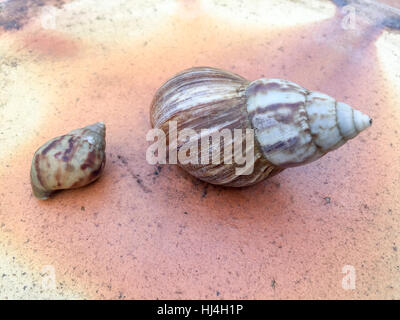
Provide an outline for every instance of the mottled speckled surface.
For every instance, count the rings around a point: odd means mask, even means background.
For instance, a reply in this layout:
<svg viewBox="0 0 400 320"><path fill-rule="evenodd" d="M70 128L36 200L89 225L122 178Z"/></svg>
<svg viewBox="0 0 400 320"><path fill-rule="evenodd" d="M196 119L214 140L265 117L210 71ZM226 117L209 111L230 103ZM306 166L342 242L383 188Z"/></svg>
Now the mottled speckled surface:
<svg viewBox="0 0 400 320"><path fill-rule="evenodd" d="M345 30L340 26L343 17L331 1L162 1L113 1L100 3L90 0L48 1L44 10L35 0L29 9L20 1L0 1L0 176L0 298L140 298L321 299L400 298L399 230L400 226L400 61L400 33L364 21L358 12L356 30ZM373 126L338 150L307 166L291 169L253 187L241 189L215 187L196 180L175 166L151 166L145 161L146 133L150 128L149 107L154 91L167 79L185 68L202 65L215 66L236 72L249 79L264 77L286 78L314 90L320 90L369 114L374 120ZM35 150L47 140L96 121L105 121L107 126L107 164L102 178L86 188L62 192L47 201L38 201L32 196L29 179L30 161ZM356 272L356 289L342 289L342 267L353 265ZM46 285L50 272L55 280L55 287Z"/></svg>

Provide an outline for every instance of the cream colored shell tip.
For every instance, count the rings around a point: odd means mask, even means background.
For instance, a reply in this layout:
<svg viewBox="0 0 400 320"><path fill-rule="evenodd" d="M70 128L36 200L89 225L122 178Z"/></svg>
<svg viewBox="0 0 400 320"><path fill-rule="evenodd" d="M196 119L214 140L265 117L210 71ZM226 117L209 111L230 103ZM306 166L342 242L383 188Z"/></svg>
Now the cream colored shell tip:
<svg viewBox="0 0 400 320"><path fill-rule="evenodd" d="M46 199L57 190L77 188L87 185L99 178L103 170L106 158L105 153L106 142L105 141L105 126L103 122L99 122L80 129L73 130L65 135L52 139L39 148L34 154L31 167L31 180L32 190L35 197L42 200Z"/></svg>
<svg viewBox="0 0 400 320"><path fill-rule="evenodd" d="M232 131L236 129L252 129L254 133L254 169L250 174L238 175L236 170L242 164L230 163L177 163L184 169L199 179L215 184L239 187L253 184L278 173L287 168L306 164L318 159L328 152L336 149L371 125L372 121L367 115L323 93L308 90L293 82L280 79L260 79L251 81L231 72L209 67L198 67L183 71L170 79L160 87L156 93L151 106L150 116L153 127L161 129L165 133L169 154L173 151L179 151L183 143L169 144L169 122L174 121L177 125L177 132L190 128L195 131L200 139L202 129L207 129L210 135L221 132L225 129ZM200 153L203 149L199 148L199 154L193 156L193 159L206 157ZM218 152L221 160L224 156L222 147ZM207 149L205 153L216 152ZM234 145L236 137L231 144Z"/></svg>

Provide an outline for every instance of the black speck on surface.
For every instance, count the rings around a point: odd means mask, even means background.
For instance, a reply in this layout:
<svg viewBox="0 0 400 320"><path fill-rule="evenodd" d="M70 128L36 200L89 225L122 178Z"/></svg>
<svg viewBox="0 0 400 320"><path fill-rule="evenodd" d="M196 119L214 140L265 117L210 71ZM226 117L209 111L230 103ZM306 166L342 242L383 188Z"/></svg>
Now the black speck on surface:
<svg viewBox="0 0 400 320"><path fill-rule="evenodd" d="M137 183L140 187L145 193L151 193L152 191L143 184L143 180L138 176L140 175L133 173L131 170L130 172L131 176L135 179Z"/></svg>
<svg viewBox="0 0 400 320"><path fill-rule="evenodd" d="M152 192L149 188L145 186L143 181L139 174L136 174L128 165L128 161L125 157L121 155L117 155L117 157L121 164L126 168L125 171L127 171L132 177L140 187L145 193L150 193Z"/></svg>
<svg viewBox="0 0 400 320"><path fill-rule="evenodd" d="M117 157L121 162L122 164L127 165L128 163L126 159L122 156L121 155L117 155Z"/></svg>
<svg viewBox="0 0 400 320"><path fill-rule="evenodd" d="M206 184L203 189L201 198L205 198L207 196L208 190L208 186L210 185Z"/></svg>
<svg viewBox="0 0 400 320"><path fill-rule="evenodd" d="M162 167L160 166L158 166L155 168L154 175L159 175L160 172L161 174Z"/></svg>

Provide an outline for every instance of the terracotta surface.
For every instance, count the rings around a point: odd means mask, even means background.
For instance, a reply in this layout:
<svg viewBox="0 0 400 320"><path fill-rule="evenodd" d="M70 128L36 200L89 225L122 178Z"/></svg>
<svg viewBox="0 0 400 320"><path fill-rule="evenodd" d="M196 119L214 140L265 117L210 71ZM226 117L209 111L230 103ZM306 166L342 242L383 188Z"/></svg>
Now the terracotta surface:
<svg viewBox="0 0 400 320"><path fill-rule="evenodd" d="M357 10L355 30L342 28L343 12L330 1L163 1L48 1L45 8L33 0L27 8L24 1L1 1L0 26L0 280L0 298L173 298L321 299L400 298L399 228L400 224L400 107L400 34L395 30L398 14L393 10L392 29L386 27L382 16L366 22L367 13ZM287 170L271 179L249 188L233 189L212 186L196 180L175 166L151 166L146 161L146 134L149 129L149 107L154 91L167 79L185 68L203 65L221 67L251 79L266 77L286 78L314 90L320 90L369 114L374 120L373 126L338 150L307 166ZM30 162L35 149L51 138L97 121L104 121L107 126L107 162L104 174L96 183L82 189L62 192L47 201L39 201L32 196L29 179ZM346 265L355 266L356 289L342 289L342 268ZM52 289L44 282L52 271L57 285Z"/></svg>

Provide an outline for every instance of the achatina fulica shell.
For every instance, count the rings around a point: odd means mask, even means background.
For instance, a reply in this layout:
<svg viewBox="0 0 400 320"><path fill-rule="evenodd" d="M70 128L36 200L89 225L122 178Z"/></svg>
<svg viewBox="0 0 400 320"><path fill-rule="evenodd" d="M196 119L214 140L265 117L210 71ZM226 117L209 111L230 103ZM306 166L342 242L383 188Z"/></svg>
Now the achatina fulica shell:
<svg viewBox="0 0 400 320"><path fill-rule="evenodd" d="M31 182L33 193L35 197L42 200L46 199L57 190L77 188L87 185L99 178L103 170L106 158L105 153L106 142L105 141L105 126L103 122L99 122L88 126L71 131L65 135L52 139L39 148L35 153L32 161L31 172Z"/></svg>
<svg viewBox="0 0 400 320"><path fill-rule="evenodd" d="M184 71L169 79L156 93L152 102L150 114L152 126L165 132L168 152L172 148L179 150L183 143L179 142L172 146L169 142L169 121L176 121L178 131L188 128L200 133L202 129L208 129L208 132L220 132L224 129L254 129L254 170L248 175L237 175L235 170L238 164L214 163L177 163L184 169L199 179L214 184L238 187L251 185L276 174L287 168L306 164L318 159L330 151L336 149L371 125L372 121L368 116L325 94L308 90L290 81L279 79L259 79L251 82L236 74L215 68L205 67L196 67ZM223 158L222 147L219 152ZM198 154L199 159L205 155Z"/></svg>

